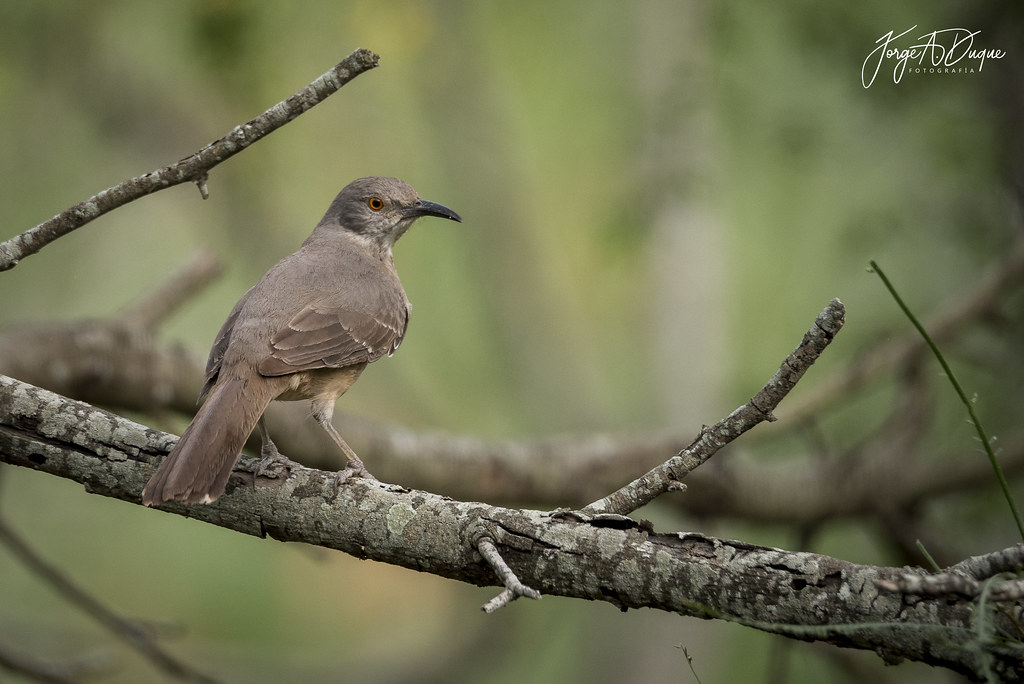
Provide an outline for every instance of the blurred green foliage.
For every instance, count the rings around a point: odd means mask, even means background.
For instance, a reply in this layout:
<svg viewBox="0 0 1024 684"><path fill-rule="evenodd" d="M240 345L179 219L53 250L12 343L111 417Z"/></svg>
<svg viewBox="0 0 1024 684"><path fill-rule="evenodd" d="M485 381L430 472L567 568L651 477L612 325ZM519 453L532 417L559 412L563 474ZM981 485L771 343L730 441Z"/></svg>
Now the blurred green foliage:
<svg viewBox="0 0 1024 684"><path fill-rule="evenodd" d="M463 214L464 225L422 221L396 248L396 261L415 310L402 352L371 369L338 408L409 425L493 437L690 427L715 420L755 392L833 295L849 306L848 327L799 389L828 381L830 368L909 328L865 265L875 257L924 316L964 293L1021 229L1010 176L1020 165L1019 133L996 94L1010 87L1011 63L991 61L978 74L860 82L860 65L881 34L913 26L982 28L981 43L1011 51L1023 44L1017 5L997 11L948 2L758 3L389 1L248 3L227 0L54 2L0 5L0 239L5 239L112 184L182 158L300 88L359 46L381 54L381 65L291 124L214 170L205 203L191 185L169 189L103 217L0 276L0 323L113 314L202 247L224 262L228 274L165 327L164 334L203 355L233 301L277 259L298 247L342 185L364 175L396 175ZM233 681L666 681L690 681L680 642L705 682L763 680L771 639L735 627L550 598L484 617L476 610L492 593L427 576L252 539L93 496L52 478L5 468L0 481L1 509L47 556L125 614L183 622L189 633L169 648ZM152 670L67 608L0 551L0 640L42 658L65 658L90 649L116 649L117 682L153 678ZM969 363L965 385L978 388L996 430L1019 419L1020 364L1001 372ZM879 392L824 428L841 445L883 419ZM886 560L855 528L823 540L820 549L854 560ZM832 673L824 659L795 654L789 681L818 681ZM973 449L952 398L937 397L939 416L968 453ZM793 534L733 527L729 534L792 547ZM984 338L960 350L968 357L997 343ZM879 665L873 655L853 654L866 668ZM929 673L908 665L899 680Z"/></svg>

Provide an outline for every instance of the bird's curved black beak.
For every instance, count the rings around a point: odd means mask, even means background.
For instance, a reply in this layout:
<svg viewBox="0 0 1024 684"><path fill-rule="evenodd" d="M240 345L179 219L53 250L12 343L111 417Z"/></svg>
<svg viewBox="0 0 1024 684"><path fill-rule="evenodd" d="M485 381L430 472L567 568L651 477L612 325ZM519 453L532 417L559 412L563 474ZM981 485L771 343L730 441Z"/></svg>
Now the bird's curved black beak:
<svg viewBox="0 0 1024 684"><path fill-rule="evenodd" d="M454 211L445 206L435 202L420 199L404 211L405 216L412 217L433 216L453 220L458 222L462 222L461 217Z"/></svg>

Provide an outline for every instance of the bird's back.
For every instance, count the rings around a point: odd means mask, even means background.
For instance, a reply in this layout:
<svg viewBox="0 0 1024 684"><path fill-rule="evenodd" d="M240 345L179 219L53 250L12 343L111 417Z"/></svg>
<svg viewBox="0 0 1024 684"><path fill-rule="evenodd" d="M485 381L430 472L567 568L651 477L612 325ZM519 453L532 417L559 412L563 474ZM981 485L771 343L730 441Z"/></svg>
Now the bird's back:
<svg viewBox="0 0 1024 684"><path fill-rule="evenodd" d="M211 352L210 364L214 363L219 347L223 347L217 372L239 363L255 363L262 375L280 375L310 368L337 367L370 362L394 351L404 335L408 322L409 304L389 254L376 254L359 240L341 231L313 233L299 250L276 263L243 298L232 312Z"/></svg>

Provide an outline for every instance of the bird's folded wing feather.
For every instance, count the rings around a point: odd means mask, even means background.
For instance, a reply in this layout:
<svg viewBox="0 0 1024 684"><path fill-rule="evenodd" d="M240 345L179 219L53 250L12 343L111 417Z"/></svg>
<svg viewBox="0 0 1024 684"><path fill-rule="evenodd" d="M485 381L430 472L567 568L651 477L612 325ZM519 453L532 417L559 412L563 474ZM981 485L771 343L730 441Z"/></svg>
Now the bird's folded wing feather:
<svg viewBox="0 0 1024 684"><path fill-rule="evenodd" d="M273 376L320 368L337 368L374 361L386 354L391 355L402 341L407 323L407 311L400 308L390 315L374 315L355 310L335 308L325 309L307 306L271 338L271 355L259 360L258 369L262 375Z"/></svg>
<svg viewBox="0 0 1024 684"><path fill-rule="evenodd" d="M204 377L204 386L199 396L201 402L216 382L219 374L226 351L230 343L233 329L240 312L253 289L251 288L238 301L219 331L209 355Z"/></svg>

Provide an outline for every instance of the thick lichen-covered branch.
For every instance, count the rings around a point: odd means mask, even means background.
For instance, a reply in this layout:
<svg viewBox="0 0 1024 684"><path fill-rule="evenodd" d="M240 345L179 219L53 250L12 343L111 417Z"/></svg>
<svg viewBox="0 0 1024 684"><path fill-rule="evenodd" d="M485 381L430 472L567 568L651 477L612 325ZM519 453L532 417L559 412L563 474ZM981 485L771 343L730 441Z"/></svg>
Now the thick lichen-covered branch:
<svg viewBox="0 0 1024 684"><path fill-rule="evenodd" d="M732 619L761 629L877 652L891 663L908 657L974 675L981 670L980 657L1009 681L1021 678L1019 653L1012 649L992 650L970 641L975 602L923 596L911 601L880 589L879 582L896 582L915 571L855 564L816 554L792 552L689 533L657 533L648 526L620 516L555 515L454 500L426 492L356 478L335 490L332 473L299 467L253 481L254 459L242 458L224 497L213 505L167 505L166 511L256 536L313 544L478 585L496 585L500 580L473 543L481 528L497 531L488 538L518 581L542 593L609 602L621 608L649 607L695 617ZM174 437L12 379L0 376L0 460L75 480L92 492L135 503L153 467L175 441Z"/></svg>

